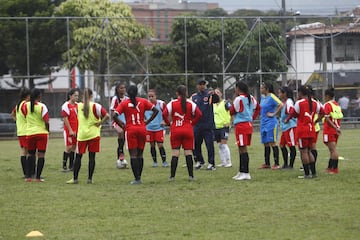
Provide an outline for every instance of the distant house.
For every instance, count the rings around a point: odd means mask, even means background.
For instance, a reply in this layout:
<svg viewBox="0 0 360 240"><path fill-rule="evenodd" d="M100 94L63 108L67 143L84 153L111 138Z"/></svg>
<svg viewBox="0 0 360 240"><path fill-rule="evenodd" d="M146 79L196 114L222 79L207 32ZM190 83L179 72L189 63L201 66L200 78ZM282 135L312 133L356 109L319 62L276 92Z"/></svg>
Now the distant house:
<svg viewBox="0 0 360 240"><path fill-rule="evenodd" d="M317 75L326 79L330 85L333 83L339 84L345 79L343 75L350 76L347 72L351 72L351 77L355 83L360 83L360 18L354 23L333 26L329 26L322 23L315 23L296 26L287 33L288 55L290 61L289 64L288 79L299 80L303 84L310 80L313 82ZM324 70L322 50L325 43L326 50L326 74L319 74Z"/></svg>
<svg viewBox="0 0 360 240"><path fill-rule="evenodd" d="M168 43L170 39L171 28L175 17L176 17L185 13L198 12L203 12L212 9L219 8L219 5L217 3L195 2L180 0L166 0L168 1L160 0L143 0L141 1L135 1L127 4L131 7L133 14L137 20L139 22L147 26L150 26L153 31L153 35L151 39L150 38L151 43L158 42L164 43Z"/></svg>

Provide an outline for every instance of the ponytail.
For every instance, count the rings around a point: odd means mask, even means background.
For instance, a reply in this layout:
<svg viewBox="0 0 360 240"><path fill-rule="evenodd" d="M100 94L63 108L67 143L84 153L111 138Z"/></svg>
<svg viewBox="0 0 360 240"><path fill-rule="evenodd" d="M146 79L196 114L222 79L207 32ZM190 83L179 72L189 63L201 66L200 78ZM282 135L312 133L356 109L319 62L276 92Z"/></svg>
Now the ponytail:
<svg viewBox="0 0 360 240"><path fill-rule="evenodd" d="M83 108L85 118L88 119L89 115L90 107L90 99L93 93L91 89L85 89L84 92L84 110Z"/></svg>
<svg viewBox="0 0 360 240"><path fill-rule="evenodd" d="M130 85L127 91L127 92L131 102L132 103L134 108L136 108L137 103L136 98L138 91L136 86L134 85Z"/></svg>
<svg viewBox="0 0 360 240"><path fill-rule="evenodd" d="M182 109L184 114L186 114L186 104L187 100L186 91L186 86L182 85L179 85L177 88L176 92L177 92L180 97Z"/></svg>
<svg viewBox="0 0 360 240"><path fill-rule="evenodd" d="M39 89L35 88L31 90L30 99L30 109L33 114L34 110L35 101L40 99L41 93Z"/></svg>
<svg viewBox="0 0 360 240"><path fill-rule="evenodd" d="M27 88L21 88L20 91L20 98L16 106L16 111L19 111L19 109L21 102L25 100L29 95L30 97L30 90Z"/></svg>

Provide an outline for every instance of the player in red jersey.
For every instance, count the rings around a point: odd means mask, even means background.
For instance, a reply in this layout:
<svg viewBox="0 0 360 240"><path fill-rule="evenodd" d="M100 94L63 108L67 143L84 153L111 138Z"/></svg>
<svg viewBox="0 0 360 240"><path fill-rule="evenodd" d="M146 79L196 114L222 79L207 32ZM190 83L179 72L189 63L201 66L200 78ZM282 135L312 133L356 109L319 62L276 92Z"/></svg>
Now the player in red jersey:
<svg viewBox="0 0 360 240"><path fill-rule="evenodd" d="M114 120L112 124L112 125L116 132L117 132L118 136L117 143L118 141L117 154L117 161L121 161L120 162L119 168L126 168L127 166L127 161L125 160L124 151L125 137L125 133L124 129L119 126ZM125 95L126 93L126 84L121 82L116 85L115 90L115 95L112 97L110 107L111 114L114 115L114 112L118 105L124 100L128 99L129 98ZM121 121L125 121L124 117L125 116L121 115L119 116Z"/></svg>
<svg viewBox="0 0 360 240"><path fill-rule="evenodd" d="M310 89L306 86L301 86L298 91L299 99L291 110L289 115L284 122L286 123L293 117L297 117L297 124L298 144L300 151L301 159L303 164L304 172L304 176L299 176L299 178L316 178L316 169L314 157L311 152L311 148L313 144L315 136L315 132L314 119L315 114L319 114L321 117L322 111L321 105L315 100L311 98L311 94ZM310 177L310 170L312 174Z"/></svg>
<svg viewBox="0 0 360 240"><path fill-rule="evenodd" d="M144 161L143 156L143 152L145 144L146 136L146 125L150 122L155 118L159 111L158 109L146 99L137 97L137 87L133 85L128 88L127 92L129 97L130 98L121 102L114 112L113 119L120 127L125 128L125 133L127 144L129 150L131 161L131 166L135 179L131 184L141 184L141 178L143 167ZM146 120L144 115L146 110L152 110L153 112L150 118ZM126 124L117 117L124 112Z"/></svg>
<svg viewBox="0 0 360 240"><path fill-rule="evenodd" d="M328 164L327 172L330 174L338 174L338 160L339 156L336 148L339 135L341 134L340 125L341 127L341 120L343 116L340 105L334 100L335 93L333 88L325 90L325 98L326 102L324 105L324 110L325 118L323 130L323 140L324 144L328 147L330 154L330 158Z"/></svg>
<svg viewBox="0 0 360 240"><path fill-rule="evenodd" d="M178 98L168 103L166 107L163 112L163 118L166 124L171 126L170 131L171 134L170 139L172 149L171 170L171 174L169 180L173 182L175 175L181 146L183 147L190 181L194 180L193 171L193 161L192 157L194 146L194 136L193 127L201 118L202 114L200 110L196 104L187 99L186 95L187 95L186 87L183 85L177 86L176 94ZM171 122L169 120L169 115L173 121Z"/></svg>
<svg viewBox="0 0 360 240"><path fill-rule="evenodd" d="M12 118L13 118L16 123L17 133L19 143L21 150L21 156L20 158L24 176L25 178L26 172L26 168L27 148L27 143L26 134L27 136L26 127L27 129L26 123L26 119L24 115L21 110L24 104L30 100L30 90L26 88L22 88L20 91L20 98L17 104L11 113ZM35 167L35 162L31 164ZM35 169L34 169L32 174L36 173L35 172Z"/></svg>
<svg viewBox="0 0 360 240"><path fill-rule="evenodd" d="M27 137L28 157L26 163L26 182L32 182L31 175L33 172L33 164L36 158L36 153L38 158L36 170L36 182L42 182L41 174L44 166L45 160L45 153L47 148L49 129L49 116L48 109L46 105L40 102L41 98L41 91L35 88L31 90L30 101L23 104L21 111L25 115L27 123L26 127Z"/></svg>
<svg viewBox="0 0 360 240"><path fill-rule="evenodd" d="M62 105L61 110L61 114L63 118L64 124L64 132L63 130L65 145L65 150L63 154L63 171L66 172L67 170L67 160L69 157L69 169L73 171L73 166L75 154L76 144L76 139L78 128L78 120L77 116L78 110L78 106L77 102L79 97L79 89L71 89L68 94L68 100Z"/></svg>

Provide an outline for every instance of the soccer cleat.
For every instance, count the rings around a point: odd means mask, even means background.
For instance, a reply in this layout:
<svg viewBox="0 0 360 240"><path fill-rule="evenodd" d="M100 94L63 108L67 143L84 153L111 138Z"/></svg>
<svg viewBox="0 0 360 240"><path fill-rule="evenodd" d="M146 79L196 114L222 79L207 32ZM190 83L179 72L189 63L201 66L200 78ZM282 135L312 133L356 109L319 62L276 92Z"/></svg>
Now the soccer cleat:
<svg viewBox="0 0 360 240"><path fill-rule="evenodd" d="M70 184L78 184L78 180L76 179L77 180L71 179L69 180L65 183Z"/></svg>
<svg viewBox="0 0 360 240"><path fill-rule="evenodd" d="M310 179L313 177L309 175L302 175L297 177L299 178L297 179Z"/></svg>
<svg viewBox="0 0 360 240"><path fill-rule="evenodd" d="M243 175L239 172L234 176L233 175L232 179L236 179L237 178L241 175Z"/></svg>
<svg viewBox="0 0 360 240"><path fill-rule="evenodd" d="M189 180L188 178L189 182L195 181L195 177L191 176L189 176Z"/></svg>
<svg viewBox="0 0 360 240"><path fill-rule="evenodd" d="M275 164L270 168L273 170L279 170L281 167L279 165Z"/></svg>
<svg viewBox="0 0 360 240"><path fill-rule="evenodd" d="M216 167L212 164L208 164L207 168L205 169L207 170L211 170L212 171L216 170Z"/></svg>
<svg viewBox="0 0 360 240"><path fill-rule="evenodd" d="M63 171L64 173L68 171L68 170L66 166L65 165L62 169L62 173Z"/></svg>
<svg viewBox="0 0 360 240"><path fill-rule="evenodd" d="M129 183L132 185L138 185L142 183L141 180L136 180L136 179L132 181Z"/></svg>
<svg viewBox="0 0 360 240"><path fill-rule="evenodd" d="M224 165L225 168L229 168L232 167L232 163L226 163L228 164Z"/></svg>
<svg viewBox="0 0 360 240"><path fill-rule="evenodd" d="M43 182L46 181L42 178L37 178L36 177L35 182Z"/></svg>
<svg viewBox="0 0 360 240"><path fill-rule="evenodd" d="M169 182L174 182L174 177L169 177Z"/></svg>
<svg viewBox="0 0 360 240"><path fill-rule="evenodd" d="M332 168L327 172L330 174L338 174L339 173L338 168Z"/></svg>
<svg viewBox="0 0 360 240"><path fill-rule="evenodd" d="M125 159L124 155L125 154L121 153L119 155L119 160L122 161Z"/></svg>
<svg viewBox="0 0 360 240"><path fill-rule="evenodd" d="M25 178L25 182L32 182L32 178Z"/></svg>
<svg viewBox="0 0 360 240"><path fill-rule="evenodd" d="M271 166L266 164L262 164L259 168L260 169L270 169L271 167Z"/></svg>
<svg viewBox="0 0 360 240"><path fill-rule="evenodd" d="M88 179L87 182L87 184L92 184L93 183L92 179Z"/></svg>
<svg viewBox="0 0 360 240"><path fill-rule="evenodd" d="M162 166L166 168L170 166L169 165L167 161L164 161L162 164Z"/></svg>
<svg viewBox="0 0 360 240"><path fill-rule="evenodd" d="M197 170L199 170L205 165L203 163L197 162L195 166L196 171Z"/></svg>
<svg viewBox="0 0 360 240"><path fill-rule="evenodd" d="M152 167L158 167L158 166L157 162L153 162L152 165Z"/></svg>
<svg viewBox="0 0 360 240"><path fill-rule="evenodd" d="M241 180L251 180L251 177L249 173L240 173L240 175L236 178L234 179L238 181Z"/></svg>
<svg viewBox="0 0 360 240"><path fill-rule="evenodd" d="M221 163L215 166L220 167L224 167L226 164L222 162L223 163Z"/></svg>

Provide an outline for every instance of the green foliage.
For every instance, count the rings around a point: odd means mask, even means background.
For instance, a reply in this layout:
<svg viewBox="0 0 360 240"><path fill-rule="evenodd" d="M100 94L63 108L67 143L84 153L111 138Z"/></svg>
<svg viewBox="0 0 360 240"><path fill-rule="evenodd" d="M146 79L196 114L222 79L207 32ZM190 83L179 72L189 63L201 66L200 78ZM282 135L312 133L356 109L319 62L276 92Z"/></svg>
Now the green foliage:
<svg viewBox="0 0 360 240"><path fill-rule="evenodd" d="M204 16L209 17L219 17L228 16L227 10L226 12L224 9L220 8L215 8L217 9L212 9L206 10L203 14Z"/></svg>
<svg viewBox="0 0 360 240"><path fill-rule="evenodd" d="M135 21L129 6L122 2L118 2L114 3L108 0L68 0L60 5L55 16L82 17L86 19L71 19L72 45L70 51L71 58L69 62L67 58L67 53L64 53L64 59L68 62L69 66L73 66L77 63L79 68L83 70L90 69L97 69L100 53L100 49L106 49L111 53L112 57L129 57L128 53L128 46L137 43L145 37L146 33L146 29ZM88 52L84 50L89 46ZM83 55L83 59L78 58ZM109 43L110 49L107 48ZM105 72L99 72L103 74Z"/></svg>
<svg viewBox="0 0 360 240"><path fill-rule="evenodd" d="M345 159L339 162L340 173L336 175L328 175L324 173L328 161L329 151L319 139L317 148L319 153L317 165L318 179L302 180L296 177L304 173L298 170L300 165L299 151L294 170L261 170L257 169L263 161L264 146L260 144L259 133L254 133L251 147L249 147L251 180L243 182L230 179L238 172L239 158L233 131L230 134L229 143L233 164L233 168L219 168L215 171L195 171L196 182L187 182L187 170L181 166L185 163L184 155L180 157L175 182L168 182L170 168L152 168L150 151L148 143L144 152L143 185L133 186L128 183L133 179L131 169L119 170L115 168L116 136L101 138L101 152L96 155L96 167L92 185L86 184L88 159L87 153L83 156L78 185L68 185L64 183L72 177L72 172L61 173L63 147L63 139L50 136L43 174L45 183L25 183L22 178L17 140L1 141L2 149L6 149L0 156L0 226L0 238L10 240L25 239L25 234L36 229L44 234L43 239L215 239L292 239L296 240L309 239L358 239L360 220L360 194L358 190L360 180L358 160L359 152L356 144L352 144L360 141L359 129L344 130L339 140L338 151ZM165 146L168 160L170 160L169 134L165 138ZM217 164L219 159L216 153Z"/></svg>
<svg viewBox="0 0 360 240"><path fill-rule="evenodd" d="M282 61L283 56L278 46L279 45L284 53L286 53L286 45L284 39L281 38L281 30L278 24L263 21L255 22L243 19L231 18L216 18L212 19L204 18L190 18L178 19L174 21L171 37L179 56L185 56L185 49L184 45L185 33L184 29L186 24L187 52L188 60L187 64L189 72L199 73L203 73L207 80L222 80L222 74L216 75L211 75L208 73L221 73L223 70L222 62L223 58L223 43L224 45L224 68L227 76L232 75L238 80L240 77L239 73L245 72L252 72L256 73L260 70L259 59L259 49L261 46L261 59L262 63L261 68L262 72L279 72L286 71L287 67ZM252 87L258 82L259 76L255 74L245 74L242 78L249 82ZM279 74L263 75L264 81L275 81L279 76ZM184 59L180 59L179 65L184 69ZM222 87L220 81L212 87ZM253 32L248 33L255 23L256 25ZM249 38L245 39L248 34L250 34ZM241 11L234 14L241 14ZM261 39L259 44L259 34ZM224 42L221 41L224 36Z"/></svg>
<svg viewBox="0 0 360 240"><path fill-rule="evenodd" d="M135 20L128 5L123 2L113 2L109 0L68 0L60 5L56 13L57 16L62 16L85 17L85 19L71 19L71 48L63 54L63 58L67 63L67 67L71 68L76 65L82 71L89 69L94 71L100 75L96 79L101 104L107 108L108 102L105 98L105 74L109 72L107 66L114 66L127 60L134 57L132 46L139 50L140 41L144 39L147 33L147 29ZM108 55L110 59L119 59L114 62L108 62Z"/></svg>
<svg viewBox="0 0 360 240"><path fill-rule="evenodd" d="M28 21L29 47L29 58L31 62L30 67L30 75L48 75L50 72L50 67L57 64L61 61L61 55L62 49L54 47L54 43L64 32L64 28L59 28L58 21L54 19L33 19ZM0 21L0 33L2 37L0 56L1 74L6 73L9 69L14 76L27 76L27 44L26 19L11 19ZM5 17L52 17L56 5L46 0L18 0L16 1L5 1L0 4L0 16ZM30 86L33 87L33 80L30 80ZM24 79L22 77L18 80Z"/></svg>
<svg viewBox="0 0 360 240"><path fill-rule="evenodd" d="M174 90L172 91L169 89L176 89L177 85L184 84L185 86L185 81L183 76L163 76L160 74L174 74L180 72L180 70L178 66L179 58L175 50L172 45L155 44L151 49L149 63L150 72L156 76L150 77L149 85L149 89L157 89L157 98L163 100L168 101L172 98L176 97ZM165 89L171 91L158 91L161 89Z"/></svg>

